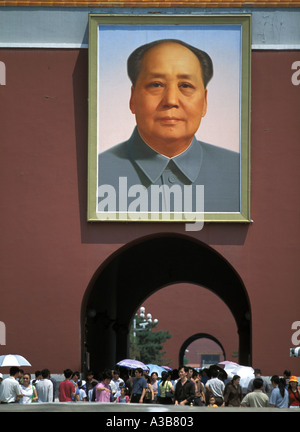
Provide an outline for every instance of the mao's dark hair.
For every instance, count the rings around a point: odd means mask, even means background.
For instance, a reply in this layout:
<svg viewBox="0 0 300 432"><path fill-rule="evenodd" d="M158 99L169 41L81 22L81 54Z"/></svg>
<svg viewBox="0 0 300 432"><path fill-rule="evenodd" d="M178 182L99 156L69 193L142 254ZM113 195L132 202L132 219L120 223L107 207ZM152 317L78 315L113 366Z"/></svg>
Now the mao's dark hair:
<svg viewBox="0 0 300 432"><path fill-rule="evenodd" d="M205 89L208 83L211 79L213 75L213 64L211 59L209 55L205 52L199 49L180 40L174 39L161 39L143 45L137 48L132 52L128 58L127 63L127 69L128 75L134 87L141 70L142 66L142 61L144 56L146 52L155 46L160 44L167 43L176 43L181 45L185 47L195 54L201 65L202 73L202 77Z"/></svg>

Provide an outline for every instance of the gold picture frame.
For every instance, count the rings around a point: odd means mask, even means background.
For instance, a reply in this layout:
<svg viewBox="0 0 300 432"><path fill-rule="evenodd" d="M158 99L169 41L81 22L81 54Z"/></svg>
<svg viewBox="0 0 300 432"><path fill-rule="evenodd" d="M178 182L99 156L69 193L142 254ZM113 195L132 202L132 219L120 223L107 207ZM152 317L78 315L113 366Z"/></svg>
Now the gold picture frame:
<svg viewBox="0 0 300 432"><path fill-rule="evenodd" d="M90 14L89 19L89 87L88 149L88 203L87 220L91 222L101 221L152 222L250 222L250 116L251 52L251 15L162 15L158 16L134 15L108 15ZM174 207L170 212L170 207L161 208L141 205L141 197L144 192L145 185L135 188L136 195L129 194L121 206L120 201L121 191L114 208L114 194L109 192L116 188L99 175L105 171L118 174L119 166L115 162L110 166L110 158L104 159L105 152L119 142L125 142L129 137L130 118L135 119L129 111L130 83L126 73L126 62L128 57L136 47L156 39L179 39L189 44L193 43L202 50L208 50L213 63L214 73L211 83L216 82L211 90L208 83L208 113L210 109L210 97L214 99L209 120L203 133L209 135L211 130L215 134L212 144L228 146L225 150L235 154L234 168L227 167L227 173L239 170L233 178L231 186L227 188L234 198L234 205L222 190L227 181L226 173L223 183L213 175L206 186L198 185L196 198L201 195L195 209L190 206ZM221 182L214 190L220 190L220 203L218 196L211 195L212 209L206 207L206 197L210 198L210 184ZM219 164L227 166L227 156L223 156ZM125 160L124 155L120 158L121 163ZM120 177L123 172L120 165ZM189 189L184 187L183 192Z"/></svg>

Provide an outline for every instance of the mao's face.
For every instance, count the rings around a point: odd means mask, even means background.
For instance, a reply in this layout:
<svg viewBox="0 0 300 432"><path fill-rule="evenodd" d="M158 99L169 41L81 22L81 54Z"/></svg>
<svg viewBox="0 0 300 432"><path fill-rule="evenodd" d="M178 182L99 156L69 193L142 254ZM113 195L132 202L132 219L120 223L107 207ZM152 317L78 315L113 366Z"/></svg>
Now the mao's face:
<svg viewBox="0 0 300 432"><path fill-rule="evenodd" d="M176 148L177 154L186 149L200 125L201 119L206 114L207 102L207 93L203 83L200 63L196 56L188 49L181 45L173 42L167 42L151 48L144 56L142 63L142 67L135 86L132 90L130 102L130 109L136 117L137 127L143 139L151 146L161 153L168 156L172 155L172 149Z"/></svg>

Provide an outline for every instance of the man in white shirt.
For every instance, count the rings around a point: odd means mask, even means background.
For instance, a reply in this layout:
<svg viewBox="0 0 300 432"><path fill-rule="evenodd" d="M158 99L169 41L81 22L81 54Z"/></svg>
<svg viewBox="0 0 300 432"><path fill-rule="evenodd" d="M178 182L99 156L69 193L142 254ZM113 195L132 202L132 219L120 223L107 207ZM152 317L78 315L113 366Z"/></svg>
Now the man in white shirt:
<svg viewBox="0 0 300 432"><path fill-rule="evenodd" d="M14 403L19 399L23 397L20 386L17 380L18 377L19 379L19 374L20 370L18 367L14 366L10 368L10 375L8 378L4 379L0 386L0 403L3 404Z"/></svg>
<svg viewBox="0 0 300 432"><path fill-rule="evenodd" d="M38 397L38 402L53 402L53 384L49 378L50 378L50 371L47 369L43 369L41 373L42 373L42 379L36 382L36 389Z"/></svg>
<svg viewBox="0 0 300 432"><path fill-rule="evenodd" d="M118 370L114 370L113 373L113 378L111 381L110 385L112 389L113 394L115 399L119 396L121 395L121 386L122 388L125 384L123 379L121 378L120 377L120 373ZM113 389L113 385L115 385L115 392Z"/></svg>
<svg viewBox="0 0 300 432"><path fill-rule="evenodd" d="M224 405L223 396L225 385L223 381L218 378L218 371L216 370L212 370L212 375L211 379L208 380L205 386L205 387L209 392L209 393L215 397L216 403L219 407Z"/></svg>

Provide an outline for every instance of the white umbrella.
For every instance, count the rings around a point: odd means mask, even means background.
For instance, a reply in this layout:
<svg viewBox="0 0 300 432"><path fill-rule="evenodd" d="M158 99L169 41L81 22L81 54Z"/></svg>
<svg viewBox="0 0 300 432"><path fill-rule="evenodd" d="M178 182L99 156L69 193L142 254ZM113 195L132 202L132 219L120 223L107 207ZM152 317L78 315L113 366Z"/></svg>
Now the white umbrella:
<svg viewBox="0 0 300 432"><path fill-rule="evenodd" d="M240 376L242 382L244 383L248 381L249 382L254 376L254 369L251 367L247 366L243 366L233 362L228 361L224 361L217 364L219 365L224 368L224 369L228 375L229 379L232 379L233 376L236 375Z"/></svg>
<svg viewBox="0 0 300 432"><path fill-rule="evenodd" d="M9 355L1 355L0 358L0 367L23 366L31 366L31 365L23 356L19 355L11 354L7 354Z"/></svg>
<svg viewBox="0 0 300 432"><path fill-rule="evenodd" d="M234 362L228 361L223 361L218 363L218 366L222 367L225 371L230 371L234 370L238 367L240 366L240 365Z"/></svg>
<svg viewBox="0 0 300 432"><path fill-rule="evenodd" d="M242 378L247 378L249 377L254 378L254 370L252 367L246 366L241 366L241 365L234 369L234 374L238 375Z"/></svg>
<svg viewBox="0 0 300 432"><path fill-rule="evenodd" d="M217 364L220 365L222 367L232 366L236 367L240 365L234 362L225 360L226 361L222 361Z"/></svg>
<svg viewBox="0 0 300 432"><path fill-rule="evenodd" d="M253 368L248 366L242 366L240 365L234 370L230 372L233 373L231 374L240 376L240 385L242 388L243 393L246 393L250 380L254 378L255 377Z"/></svg>
<svg viewBox="0 0 300 432"><path fill-rule="evenodd" d="M222 361L224 362L219 362L218 365L219 366L223 368L227 374L230 380L235 374L235 371L240 365L234 362L228 361Z"/></svg>

